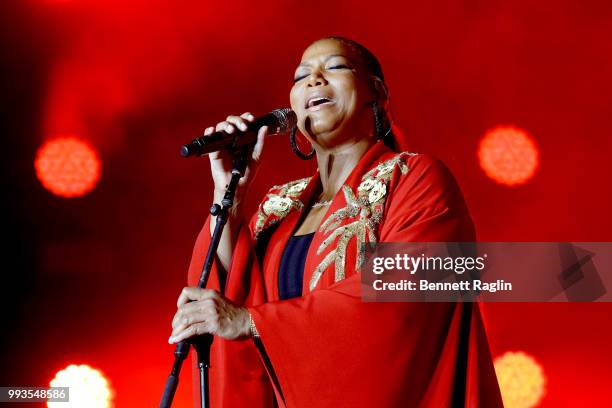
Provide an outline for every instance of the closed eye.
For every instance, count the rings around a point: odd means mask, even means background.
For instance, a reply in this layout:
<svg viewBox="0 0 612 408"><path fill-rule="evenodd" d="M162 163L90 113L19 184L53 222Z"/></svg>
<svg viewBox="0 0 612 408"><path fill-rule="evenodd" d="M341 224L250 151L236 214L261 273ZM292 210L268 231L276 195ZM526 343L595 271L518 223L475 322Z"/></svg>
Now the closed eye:
<svg viewBox="0 0 612 408"><path fill-rule="evenodd" d="M303 75L302 75L294 77L294 83L298 82L307 77L309 75L307 74Z"/></svg>
<svg viewBox="0 0 612 408"><path fill-rule="evenodd" d="M327 68L330 69L352 69L347 65L341 64L342 65L337 65Z"/></svg>
<svg viewBox="0 0 612 408"><path fill-rule="evenodd" d="M338 64L340 65L335 65L327 68L328 70L343 69L353 69L349 66L344 64ZM304 79L310 75L311 74L306 74L302 75L294 77L294 83L296 83Z"/></svg>

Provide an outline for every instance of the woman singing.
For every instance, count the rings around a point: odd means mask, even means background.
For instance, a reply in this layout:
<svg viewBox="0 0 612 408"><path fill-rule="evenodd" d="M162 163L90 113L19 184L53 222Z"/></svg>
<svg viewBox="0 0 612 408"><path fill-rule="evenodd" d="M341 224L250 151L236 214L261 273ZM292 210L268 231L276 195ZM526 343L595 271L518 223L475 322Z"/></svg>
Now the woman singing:
<svg viewBox="0 0 612 408"><path fill-rule="evenodd" d="M302 158L315 157L319 168L313 176L271 187L249 223L242 213L240 204L254 173L265 142L266 127L260 129L250 164L240 184L234 208L224 230L207 290L187 286L180 295L170 342L175 343L196 335L211 333L215 335L211 353L211 403L213 407L463 407L501 407L500 395L477 303L366 303L361 301L359 268L363 260L362 243L384 242L476 241L474 227L458 186L446 167L431 156L397 151L388 113L388 92L380 64L371 52L352 40L334 37L315 41L304 52L295 74L289 102L299 121L291 136L293 150ZM231 161L222 153L210 154L215 202L220 202L230 177ZM189 284L196 284L215 223L209 217L197 240L189 270ZM204 132L244 130L254 117L247 112L240 116L231 116ZM294 141L298 130L312 144L311 152L301 152Z"/></svg>

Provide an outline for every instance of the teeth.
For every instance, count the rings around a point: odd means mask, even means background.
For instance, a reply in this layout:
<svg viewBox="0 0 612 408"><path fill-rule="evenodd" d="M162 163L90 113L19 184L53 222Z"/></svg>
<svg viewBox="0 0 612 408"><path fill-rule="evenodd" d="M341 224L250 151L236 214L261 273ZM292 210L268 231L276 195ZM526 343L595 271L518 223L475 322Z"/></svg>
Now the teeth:
<svg viewBox="0 0 612 408"><path fill-rule="evenodd" d="M320 98L315 98L310 100L308 103L308 107L310 107L323 103L330 101L328 98L322 97L318 97Z"/></svg>

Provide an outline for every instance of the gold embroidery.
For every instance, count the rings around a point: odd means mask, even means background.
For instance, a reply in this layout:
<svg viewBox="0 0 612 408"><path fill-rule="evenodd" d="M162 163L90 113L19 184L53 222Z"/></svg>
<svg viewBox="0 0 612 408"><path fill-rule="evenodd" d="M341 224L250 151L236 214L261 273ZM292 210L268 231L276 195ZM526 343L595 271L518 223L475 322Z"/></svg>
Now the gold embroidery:
<svg viewBox="0 0 612 408"><path fill-rule="evenodd" d="M359 269L364 263L365 253L364 245L368 243L373 244L377 243L377 228L383 218L384 205L387 197L388 184L396 166L402 174L406 174L409 169L405 162L407 156L414 156L414 153L403 152L388 160L379 164L363 176L356 195L349 186L344 185L342 188L347 206L332 213L323 223L319 229L324 233L332 232L321 244L317 250L318 256L337 239L336 247L328 253L316 268L309 283L309 287L311 291L317 286L323 274L333 262L335 268L334 283L345 278L346 256L347 248L351 239L355 236L357 252L355 268ZM342 221L359 216L355 221L345 225L340 225Z"/></svg>
<svg viewBox="0 0 612 408"><path fill-rule="evenodd" d="M292 210L302 210L303 204L298 198L304 190L309 182L310 178L304 178L281 185L273 186L267 193L265 198L260 205L257 214L254 232L254 238L257 239L262 232L276 224L286 217Z"/></svg>

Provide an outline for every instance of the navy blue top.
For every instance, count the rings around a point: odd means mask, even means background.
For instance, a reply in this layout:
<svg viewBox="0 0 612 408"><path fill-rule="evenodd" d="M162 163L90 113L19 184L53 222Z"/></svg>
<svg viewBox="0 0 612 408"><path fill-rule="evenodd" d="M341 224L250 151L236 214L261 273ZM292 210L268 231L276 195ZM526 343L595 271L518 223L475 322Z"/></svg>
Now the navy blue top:
<svg viewBox="0 0 612 408"><path fill-rule="evenodd" d="M314 231L313 233L291 237L287 243L282 256L280 266L278 284L280 300L288 299L302 296L302 290L305 262L309 247L314 236Z"/></svg>

